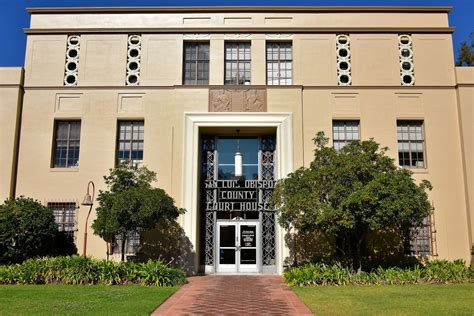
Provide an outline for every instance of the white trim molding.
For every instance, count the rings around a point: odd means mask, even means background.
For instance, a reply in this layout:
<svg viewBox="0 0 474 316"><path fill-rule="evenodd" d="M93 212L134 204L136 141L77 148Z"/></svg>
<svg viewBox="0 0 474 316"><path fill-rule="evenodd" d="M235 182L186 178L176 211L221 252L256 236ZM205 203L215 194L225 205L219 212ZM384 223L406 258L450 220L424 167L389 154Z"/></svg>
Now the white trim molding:
<svg viewBox="0 0 474 316"><path fill-rule="evenodd" d="M292 113L243 113L239 112L219 113L194 113L184 113L183 168L182 189L182 199L183 207L187 210L182 219L183 229L198 253L199 237L198 228L199 220L198 216L199 172L199 129L205 127L237 127L241 128L250 127L271 127L276 128L276 179L285 178L287 174L293 171L293 122ZM276 241L277 273L281 274L283 270L283 260L288 254L288 250L285 246L283 229L277 225L276 230L277 241ZM195 264L194 268L196 272L199 266L199 253L195 257Z"/></svg>

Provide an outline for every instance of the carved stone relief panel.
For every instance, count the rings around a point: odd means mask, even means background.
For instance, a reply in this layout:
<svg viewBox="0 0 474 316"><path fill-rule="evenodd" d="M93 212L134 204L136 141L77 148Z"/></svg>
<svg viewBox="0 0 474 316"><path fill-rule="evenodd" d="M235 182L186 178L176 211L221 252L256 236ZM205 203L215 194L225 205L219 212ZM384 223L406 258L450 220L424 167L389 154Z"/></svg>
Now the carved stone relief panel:
<svg viewBox="0 0 474 316"><path fill-rule="evenodd" d="M262 88L256 88L244 89L240 88L232 89L209 89L209 112L267 112L266 95L266 89Z"/></svg>

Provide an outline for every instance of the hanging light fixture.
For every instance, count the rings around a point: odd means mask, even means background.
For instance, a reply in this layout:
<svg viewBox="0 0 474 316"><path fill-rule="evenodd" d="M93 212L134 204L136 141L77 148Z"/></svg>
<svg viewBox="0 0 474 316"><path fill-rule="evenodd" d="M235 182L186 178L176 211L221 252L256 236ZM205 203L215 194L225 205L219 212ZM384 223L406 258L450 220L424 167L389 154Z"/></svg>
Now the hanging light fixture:
<svg viewBox="0 0 474 316"><path fill-rule="evenodd" d="M240 151L240 146L239 141L240 143L239 134L240 130L238 129L237 129L237 150L234 157L234 161L235 169L234 171L235 177L242 177L243 163L243 159L242 155Z"/></svg>

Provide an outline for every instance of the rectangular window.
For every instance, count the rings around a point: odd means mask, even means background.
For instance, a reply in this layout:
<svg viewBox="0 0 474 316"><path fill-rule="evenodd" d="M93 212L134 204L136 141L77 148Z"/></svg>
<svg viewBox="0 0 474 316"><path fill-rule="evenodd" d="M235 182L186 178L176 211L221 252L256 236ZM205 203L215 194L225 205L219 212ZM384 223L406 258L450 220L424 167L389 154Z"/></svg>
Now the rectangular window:
<svg viewBox="0 0 474 316"><path fill-rule="evenodd" d="M80 133L81 125L81 121L55 121L54 152L53 167L58 168L75 168L79 166Z"/></svg>
<svg viewBox="0 0 474 316"><path fill-rule="evenodd" d="M184 44L184 85L207 85L209 82L209 43L190 42Z"/></svg>
<svg viewBox="0 0 474 316"><path fill-rule="evenodd" d="M339 150L351 141L356 140L360 140L360 136L359 127L360 123L359 120L333 120L333 147L337 150Z"/></svg>
<svg viewBox="0 0 474 316"><path fill-rule="evenodd" d="M136 255L140 248L140 233L138 232L134 232L126 239L125 246L125 254L130 255ZM120 236L116 236L114 240L113 247L113 253L116 254L121 254L122 244L122 240Z"/></svg>
<svg viewBox="0 0 474 316"><path fill-rule="evenodd" d="M434 221L431 215L425 218L421 226L412 228L410 232L409 249L408 254L421 257L434 256L436 255L435 246L435 235L436 231L434 228Z"/></svg>
<svg viewBox="0 0 474 316"><path fill-rule="evenodd" d="M76 203L72 202L49 202L47 205L53 212L55 220L58 225L59 231L63 232L67 235L73 237L75 229L76 221Z"/></svg>
<svg viewBox="0 0 474 316"><path fill-rule="evenodd" d="M398 120L397 124L398 152L399 158L399 165L404 167L421 168L425 167L423 121Z"/></svg>
<svg viewBox="0 0 474 316"><path fill-rule="evenodd" d="M119 163L127 161L131 161L134 163L138 163L142 162L143 158L144 132L144 121L119 121L118 126L117 162Z"/></svg>
<svg viewBox="0 0 474 316"><path fill-rule="evenodd" d="M292 43L288 42L267 42L266 47L267 73L267 85L292 85Z"/></svg>
<svg viewBox="0 0 474 316"><path fill-rule="evenodd" d="M251 81L251 47L250 43L244 43L229 42L225 44L225 85L250 85Z"/></svg>

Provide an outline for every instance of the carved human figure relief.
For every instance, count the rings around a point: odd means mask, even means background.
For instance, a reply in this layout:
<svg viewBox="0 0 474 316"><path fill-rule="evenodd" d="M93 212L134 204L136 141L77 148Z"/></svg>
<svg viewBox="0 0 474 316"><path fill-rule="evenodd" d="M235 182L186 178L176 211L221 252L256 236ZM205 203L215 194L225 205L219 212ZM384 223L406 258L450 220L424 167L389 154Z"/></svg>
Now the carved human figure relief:
<svg viewBox="0 0 474 316"><path fill-rule="evenodd" d="M224 89L222 90L211 90L210 93L210 107L209 111L212 112L220 112L231 111L232 109L231 105L232 101L232 96L230 91Z"/></svg>
<svg viewBox="0 0 474 316"><path fill-rule="evenodd" d="M264 111L264 90L250 89L244 92L244 106L245 106L244 110L246 111L253 112L257 112Z"/></svg>

